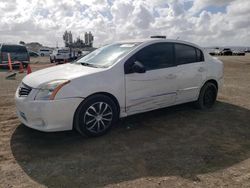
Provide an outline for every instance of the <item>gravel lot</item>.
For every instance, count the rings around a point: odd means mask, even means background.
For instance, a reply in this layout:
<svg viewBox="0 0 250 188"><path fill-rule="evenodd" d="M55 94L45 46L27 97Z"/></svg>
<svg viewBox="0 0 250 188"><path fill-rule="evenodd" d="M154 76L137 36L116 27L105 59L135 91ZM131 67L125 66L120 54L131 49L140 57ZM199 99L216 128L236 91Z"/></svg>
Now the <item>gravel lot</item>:
<svg viewBox="0 0 250 188"><path fill-rule="evenodd" d="M6 72L2 69L0 73L0 187L94 187L181 187L250 187L250 54L244 57L220 57L225 66L225 83L223 88L220 92L218 102L213 109L206 111L200 111L193 108L191 104L186 104L133 116L119 121L114 129L108 134L99 138L84 138L74 131L55 133L43 133L28 128L21 124L16 117L13 97L17 86L24 74L18 74L15 80L5 80ZM44 66L50 66L45 58L33 59L32 69L36 70Z"/></svg>

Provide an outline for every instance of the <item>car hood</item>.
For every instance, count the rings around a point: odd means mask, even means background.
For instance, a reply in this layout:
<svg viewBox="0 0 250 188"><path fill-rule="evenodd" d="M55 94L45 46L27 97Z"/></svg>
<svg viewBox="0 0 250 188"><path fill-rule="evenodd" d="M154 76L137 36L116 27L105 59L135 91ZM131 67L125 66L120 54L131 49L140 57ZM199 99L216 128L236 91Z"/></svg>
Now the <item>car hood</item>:
<svg viewBox="0 0 250 188"><path fill-rule="evenodd" d="M31 87L36 88L40 88L42 84L55 80L57 80L64 79L69 80L83 76L93 74L105 70L102 68L89 67L79 64L67 63L67 64L60 65L47 68L34 72L28 75L23 79L23 83Z"/></svg>

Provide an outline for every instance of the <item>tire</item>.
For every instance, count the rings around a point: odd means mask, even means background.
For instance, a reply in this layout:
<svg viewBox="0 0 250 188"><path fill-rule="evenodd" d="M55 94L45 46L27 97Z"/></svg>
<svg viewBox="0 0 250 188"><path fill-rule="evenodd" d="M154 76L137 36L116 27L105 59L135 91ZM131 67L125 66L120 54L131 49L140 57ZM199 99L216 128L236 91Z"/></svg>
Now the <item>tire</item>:
<svg viewBox="0 0 250 188"><path fill-rule="evenodd" d="M50 57L50 63L54 63L53 59Z"/></svg>
<svg viewBox="0 0 250 188"><path fill-rule="evenodd" d="M218 90L215 84L210 82L208 82L201 88L198 100L195 102L195 106L199 109L208 109L212 107L216 101Z"/></svg>
<svg viewBox="0 0 250 188"><path fill-rule="evenodd" d="M42 58L44 55L42 52L41 54Z"/></svg>
<svg viewBox="0 0 250 188"><path fill-rule="evenodd" d="M103 135L109 131L117 120L118 120L118 113L119 111L117 106L113 100L109 97L105 95L100 94L96 94L88 98L81 103L76 112L74 122L74 127L80 134L89 136L90 137L95 137Z"/></svg>

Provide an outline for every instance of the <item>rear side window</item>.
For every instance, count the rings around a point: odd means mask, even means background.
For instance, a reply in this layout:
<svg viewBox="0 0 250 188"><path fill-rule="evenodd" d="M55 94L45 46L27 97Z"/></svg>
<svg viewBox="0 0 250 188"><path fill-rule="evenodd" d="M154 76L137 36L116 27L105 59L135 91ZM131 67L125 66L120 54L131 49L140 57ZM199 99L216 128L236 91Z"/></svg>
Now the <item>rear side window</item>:
<svg viewBox="0 0 250 188"><path fill-rule="evenodd" d="M196 48L197 62L201 62L204 61L204 56L202 51Z"/></svg>
<svg viewBox="0 0 250 188"><path fill-rule="evenodd" d="M204 61L204 56L202 51L194 47L188 45L182 44L175 44L175 49L176 63L180 65L181 64L186 64L191 63Z"/></svg>
<svg viewBox="0 0 250 188"><path fill-rule="evenodd" d="M186 64L196 62L196 49L193 47L187 45L179 44L175 44L175 49L176 63L179 64Z"/></svg>
<svg viewBox="0 0 250 188"><path fill-rule="evenodd" d="M14 52L23 53L27 53L27 51L26 47L22 46L12 45L2 45L1 51L4 52Z"/></svg>
<svg viewBox="0 0 250 188"><path fill-rule="evenodd" d="M169 67L174 65L174 48L173 44L169 43L156 43L158 44L153 44L144 48L138 52L135 56L135 60L140 62L145 66L146 70L150 70L164 68Z"/></svg>

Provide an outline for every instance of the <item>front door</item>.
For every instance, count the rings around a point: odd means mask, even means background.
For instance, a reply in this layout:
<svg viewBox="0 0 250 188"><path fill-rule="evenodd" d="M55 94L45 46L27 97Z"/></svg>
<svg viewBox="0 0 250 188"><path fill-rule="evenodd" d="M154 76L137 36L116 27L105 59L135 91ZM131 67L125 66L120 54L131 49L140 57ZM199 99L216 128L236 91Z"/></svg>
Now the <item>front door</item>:
<svg viewBox="0 0 250 188"><path fill-rule="evenodd" d="M171 105L175 103L177 87L176 81L177 79L177 74L176 67L174 63L174 46L170 43L162 42L160 43L152 44L142 49L138 52L125 63L125 67L131 65L136 61L137 61L144 65L146 72L144 73L138 73L131 71L125 73L126 91L126 110L128 115L132 114L151 110Z"/></svg>

